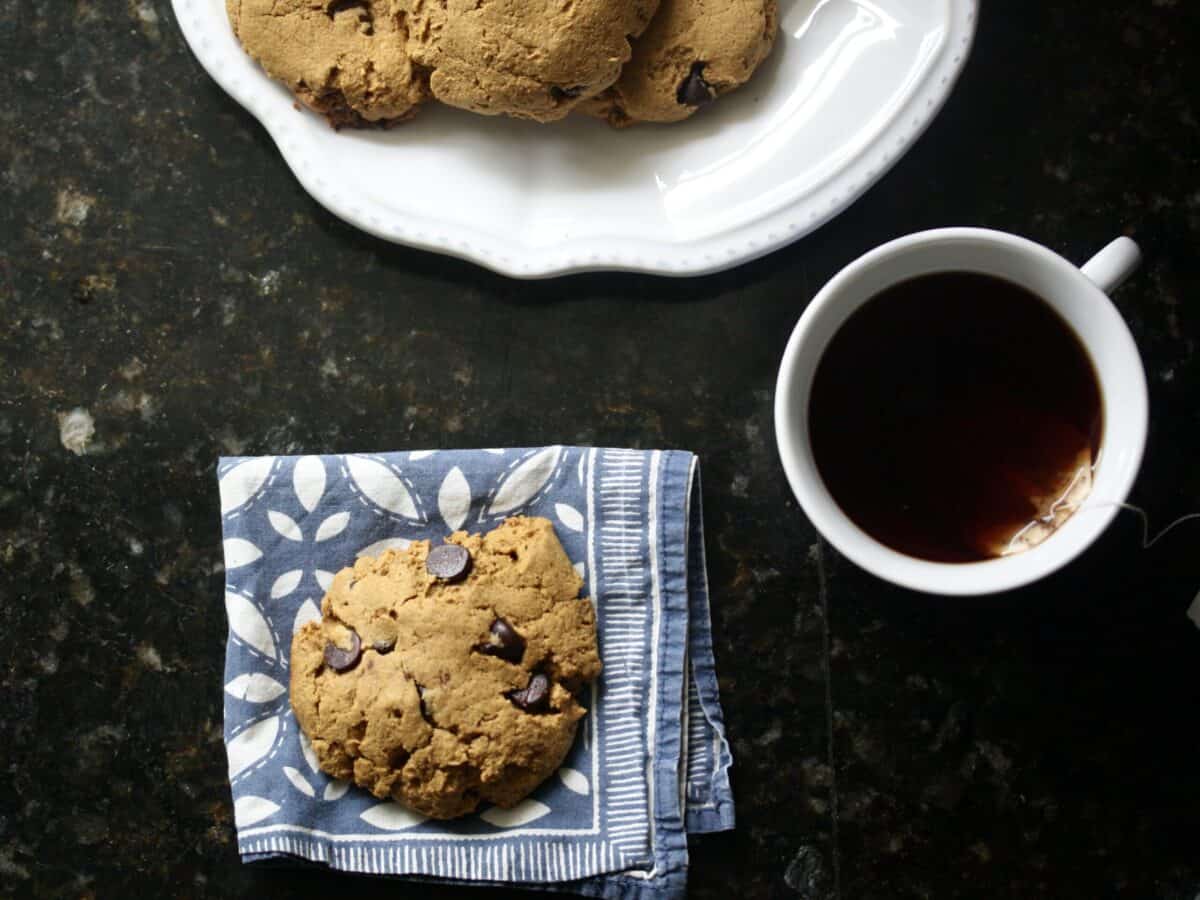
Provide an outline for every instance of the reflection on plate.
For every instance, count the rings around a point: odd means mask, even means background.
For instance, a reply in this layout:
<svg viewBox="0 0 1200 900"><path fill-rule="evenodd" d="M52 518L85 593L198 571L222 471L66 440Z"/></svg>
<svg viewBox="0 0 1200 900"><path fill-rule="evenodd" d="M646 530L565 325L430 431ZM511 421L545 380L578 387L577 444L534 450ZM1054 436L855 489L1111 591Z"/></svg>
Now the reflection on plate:
<svg viewBox="0 0 1200 900"><path fill-rule="evenodd" d="M242 52L225 17L224 0L172 0L185 36L200 61L216 81L264 124L308 193L339 217L386 240L459 256L515 277L540 277L584 270L617 269L685 276L723 269L770 252L819 226L850 204L897 160L936 114L965 62L976 24L976 0L781 0L780 32L774 51L749 84L681 124L615 130L582 116L552 125L487 118L432 105L411 122L386 132L332 131L322 118L295 109L288 91L273 82Z"/></svg>

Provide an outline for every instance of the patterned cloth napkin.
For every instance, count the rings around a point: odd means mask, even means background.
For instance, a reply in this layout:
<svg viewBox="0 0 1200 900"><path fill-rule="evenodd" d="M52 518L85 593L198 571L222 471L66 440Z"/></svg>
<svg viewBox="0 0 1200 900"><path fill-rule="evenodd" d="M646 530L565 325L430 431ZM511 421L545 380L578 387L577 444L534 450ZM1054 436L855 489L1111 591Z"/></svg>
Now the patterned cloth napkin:
<svg viewBox="0 0 1200 900"><path fill-rule="evenodd" d="M735 816L727 772L733 760L724 733L712 652L697 460L690 452L554 447L530 449L407 452L329 456L225 458L218 465L226 573L226 607L229 623L225 679L225 733L240 855L246 861L295 856L349 871L470 882L518 883L625 900L682 897L686 885L687 834L731 829ZM564 766L531 796L510 811L495 806L451 823L434 821L320 773L308 741L298 729L287 697L289 648L293 630L319 615L319 603L335 572L355 559L420 538L440 540L453 530L486 531L516 513L549 518L596 606L603 674L592 690L588 711Z"/></svg>

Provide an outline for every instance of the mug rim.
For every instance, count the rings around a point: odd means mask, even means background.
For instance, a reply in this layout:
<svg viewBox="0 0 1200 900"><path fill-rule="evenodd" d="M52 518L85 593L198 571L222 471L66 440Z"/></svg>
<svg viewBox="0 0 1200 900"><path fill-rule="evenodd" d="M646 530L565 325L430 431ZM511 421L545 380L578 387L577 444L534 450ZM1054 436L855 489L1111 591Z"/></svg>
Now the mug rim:
<svg viewBox="0 0 1200 900"><path fill-rule="evenodd" d="M1142 462L1148 427L1148 396L1143 365L1130 331L1107 294L1073 264L1045 246L1014 234L989 229L963 227L934 229L902 236L872 249L844 267L823 286L798 319L783 354L776 384L774 414L778 452L793 493L818 532L852 562L889 582L923 592L951 596L991 594L1027 585L1065 566L1091 545L1108 526L1130 491ZM832 329L814 348L811 333L815 325L824 324L844 292L866 273L889 260L937 244L965 246L969 243L999 245L1068 277L1075 287L1091 294L1106 342L1111 342L1119 361L1102 370L1096 349L1098 341L1086 338L1066 315L1061 291L1052 298L1037 294L1069 324L1092 360L1104 404L1104 427L1096 483L1108 482L1104 498L1113 502L1076 511L1046 541L1017 555L964 563L937 562L903 554L866 533L843 512L819 475L808 438L808 394L817 365L833 335L856 309L881 290L916 275L883 278L884 285L834 315ZM1119 410L1110 405L1105 387L1115 384L1117 365L1127 398ZM975 267L955 264L951 251L945 268L933 271L971 271ZM798 378L797 370L816 353L806 380Z"/></svg>

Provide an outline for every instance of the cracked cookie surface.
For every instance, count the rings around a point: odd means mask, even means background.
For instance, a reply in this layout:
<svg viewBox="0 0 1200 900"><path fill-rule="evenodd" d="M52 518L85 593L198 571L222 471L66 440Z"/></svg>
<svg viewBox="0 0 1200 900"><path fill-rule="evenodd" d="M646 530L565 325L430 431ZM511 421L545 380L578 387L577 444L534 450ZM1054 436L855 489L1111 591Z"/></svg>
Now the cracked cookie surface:
<svg viewBox="0 0 1200 900"><path fill-rule="evenodd" d="M469 564L461 575L436 577L427 565L431 546L424 540L339 571L322 603L322 619L302 626L292 640L290 697L301 729L308 735L323 772L350 780L381 798L390 797L436 819L471 813L482 801L513 806L560 766L574 739L577 723L586 711L575 696L600 673L592 602L578 597L582 584L547 519L516 517L484 535L452 534L446 541L469 551Z"/></svg>
<svg viewBox="0 0 1200 900"><path fill-rule="evenodd" d="M658 0L407 0L410 31L409 52L415 61L431 70L430 84L433 95L443 103L483 114L503 114L545 122L563 118L579 103L613 84L631 53L629 38L642 33L658 7Z"/></svg>
<svg viewBox="0 0 1200 900"><path fill-rule="evenodd" d="M777 30L777 0L664 0L646 31L634 43L631 58L612 87L581 104L578 111L606 119L613 126L622 127L640 122L675 122L692 116L697 110L747 82L772 49Z"/></svg>
<svg viewBox="0 0 1200 900"><path fill-rule="evenodd" d="M399 0L226 0L228 16L240 43L271 77L285 83L299 101L327 118L334 127L388 125L409 118L429 96L427 72L413 64L406 47L408 36L405 1Z"/></svg>

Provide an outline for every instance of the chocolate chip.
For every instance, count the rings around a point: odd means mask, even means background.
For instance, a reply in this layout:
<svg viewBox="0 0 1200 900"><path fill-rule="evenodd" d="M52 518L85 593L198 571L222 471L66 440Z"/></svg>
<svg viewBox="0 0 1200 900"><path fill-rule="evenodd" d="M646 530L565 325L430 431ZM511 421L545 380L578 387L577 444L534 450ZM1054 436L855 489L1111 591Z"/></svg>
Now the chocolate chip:
<svg viewBox="0 0 1200 900"><path fill-rule="evenodd" d="M471 560L469 552L462 546L455 544L443 544L430 550L426 562L427 571L436 578L446 581L454 581L464 576L468 570Z"/></svg>
<svg viewBox="0 0 1200 900"><path fill-rule="evenodd" d="M544 712L549 708L550 682L546 675L536 672L531 678L527 686L523 689L509 692L507 696L513 704L524 711L532 713Z"/></svg>
<svg viewBox="0 0 1200 900"><path fill-rule="evenodd" d="M681 82L677 90L677 102L682 105L699 107L710 103L715 97L712 87L703 77L702 72L706 65L706 62L694 62L688 74Z"/></svg>
<svg viewBox="0 0 1200 900"><path fill-rule="evenodd" d="M338 646L331 640L327 640L324 650L324 663L339 673L354 668L361 656L361 641L357 633L351 629L350 633L351 645L347 650Z"/></svg>
<svg viewBox="0 0 1200 900"><path fill-rule="evenodd" d="M430 714L425 702L426 689L421 685L416 683L416 689L418 694L420 713L422 717L428 724L433 725L435 724Z"/></svg>
<svg viewBox="0 0 1200 900"><path fill-rule="evenodd" d="M396 641L394 637L389 639L377 639L373 641L372 647L378 654L385 654L391 652L395 645Z"/></svg>
<svg viewBox="0 0 1200 900"><path fill-rule="evenodd" d="M367 0L332 0L326 7L325 13L328 18L332 19L345 12L354 11L361 20L368 20L371 16L371 11Z"/></svg>
<svg viewBox="0 0 1200 900"><path fill-rule="evenodd" d="M564 88L553 84L549 89L550 95L554 100L559 101L577 98L583 92L583 86L576 86Z"/></svg>
<svg viewBox="0 0 1200 900"><path fill-rule="evenodd" d="M335 21L345 13L353 14L357 22L357 30L364 35L370 35L374 34L373 23L373 13L371 7L370 0L333 0L327 3L325 12L330 21Z"/></svg>
<svg viewBox="0 0 1200 900"><path fill-rule="evenodd" d="M517 631L503 618L497 618L490 627L491 641L481 645L477 649L482 653L495 656L511 663L519 663L525 650L525 641Z"/></svg>

